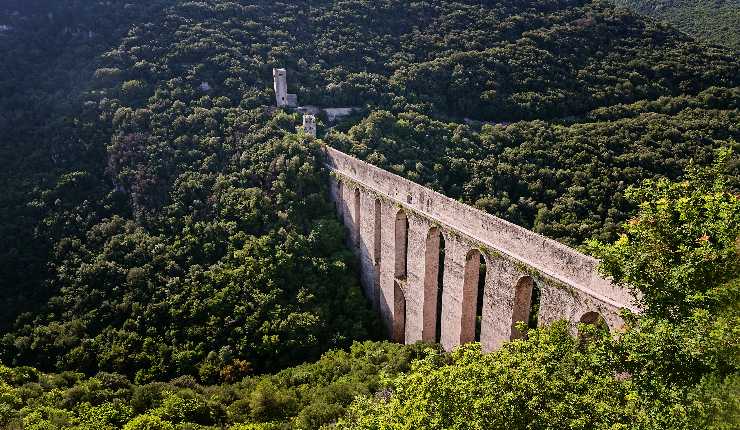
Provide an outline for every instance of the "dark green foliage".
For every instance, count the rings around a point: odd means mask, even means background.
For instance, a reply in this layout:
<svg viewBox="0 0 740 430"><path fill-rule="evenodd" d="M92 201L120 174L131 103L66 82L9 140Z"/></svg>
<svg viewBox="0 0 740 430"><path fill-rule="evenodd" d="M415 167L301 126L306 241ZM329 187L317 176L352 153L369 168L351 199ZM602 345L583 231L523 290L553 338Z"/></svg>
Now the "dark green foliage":
<svg viewBox="0 0 740 430"><path fill-rule="evenodd" d="M47 306L47 313L17 323L17 331L4 337L3 344L16 350L13 360L88 371L103 369L136 376L137 382L184 374L198 374L203 382L216 382L234 372L235 359L249 361L244 371L277 369L320 354L327 347L347 345L353 338L369 336L370 316L352 271L353 257L343 246L343 228L332 216L326 193L327 181L319 171L314 147L292 138L276 138L265 143L255 142L249 151L233 158L235 166L220 173L196 172L182 174L174 186L169 204L161 209L163 218L153 218L148 229L117 216L104 218L75 237L65 237L56 243L52 261L61 291ZM67 219L63 214L45 218L48 234L64 229ZM56 198L43 195L40 205Z"/></svg>
<svg viewBox="0 0 740 430"><path fill-rule="evenodd" d="M664 179L646 182L641 188L629 188L626 196L639 205L639 213L625 225L626 230L615 244L606 246L592 241L592 252L601 257L604 270L618 282L640 294L642 307L650 314L673 320L686 318L694 309L715 309L718 305L735 300L733 289L723 285L740 277L740 248L740 201L737 194L738 190L732 188L726 170L729 164L730 152L724 149L715 168L702 170L692 168L683 181L675 183Z"/></svg>
<svg viewBox="0 0 740 430"><path fill-rule="evenodd" d="M615 4L629 7L638 12L660 20L667 21L698 39L720 45L724 45L737 51L740 47L740 35L738 31L740 27L740 2L736 0L610 0Z"/></svg>
<svg viewBox="0 0 740 430"><path fill-rule="evenodd" d="M234 424L267 425L259 428L291 428L314 429L337 420L357 395L367 396L378 390L384 377L391 377L409 370L412 361L435 352L436 348L421 345L405 346L387 343L355 343L349 351L329 351L316 362L286 369L272 376L248 377L230 385L204 386L186 378L177 378L168 383L132 384L122 375L100 373L90 379L80 374L41 374L31 368L10 368L0 365L0 427L7 428L23 424L27 428L123 429L204 428L241 428Z"/></svg>

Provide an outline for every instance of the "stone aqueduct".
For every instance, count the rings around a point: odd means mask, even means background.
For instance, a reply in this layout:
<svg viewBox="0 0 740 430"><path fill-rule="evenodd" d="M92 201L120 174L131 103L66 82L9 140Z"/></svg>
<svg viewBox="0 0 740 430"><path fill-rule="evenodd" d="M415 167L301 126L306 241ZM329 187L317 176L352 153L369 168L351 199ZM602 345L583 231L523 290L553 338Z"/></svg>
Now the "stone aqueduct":
<svg viewBox="0 0 740 430"><path fill-rule="evenodd" d="M539 299L537 324L542 325L561 319L568 320L575 335L579 322L605 322L612 331L624 324L618 313L623 307L637 312L631 294L600 276L596 269L598 261L557 242L466 205L331 148L325 147L326 164L332 175L331 194L341 218L349 230L352 243L361 265L361 281L366 295L380 314L392 338L398 342L437 341L449 350L460 344L479 340L485 351L497 349L505 342L521 335L514 325L519 321L528 321L533 300Z"/></svg>

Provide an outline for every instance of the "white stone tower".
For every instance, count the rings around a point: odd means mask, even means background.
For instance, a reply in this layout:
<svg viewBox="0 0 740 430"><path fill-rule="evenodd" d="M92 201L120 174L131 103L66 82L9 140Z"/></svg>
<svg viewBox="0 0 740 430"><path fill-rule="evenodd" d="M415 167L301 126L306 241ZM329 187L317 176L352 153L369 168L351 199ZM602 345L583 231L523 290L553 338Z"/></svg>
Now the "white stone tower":
<svg viewBox="0 0 740 430"><path fill-rule="evenodd" d="M298 105L297 94L287 94L287 71L283 68L277 69L273 68L274 87L275 91L277 106L280 107L297 107Z"/></svg>
<svg viewBox="0 0 740 430"><path fill-rule="evenodd" d="M276 97L277 107L284 107L288 106L287 81L287 74L286 69L282 68L278 69L273 68L274 88Z"/></svg>
<svg viewBox="0 0 740 430"><path fill-rule="evenodd" d="M303 115L303 128L304 132L316 138L317 133L316 122L316 117L313 115Z"/></svg>

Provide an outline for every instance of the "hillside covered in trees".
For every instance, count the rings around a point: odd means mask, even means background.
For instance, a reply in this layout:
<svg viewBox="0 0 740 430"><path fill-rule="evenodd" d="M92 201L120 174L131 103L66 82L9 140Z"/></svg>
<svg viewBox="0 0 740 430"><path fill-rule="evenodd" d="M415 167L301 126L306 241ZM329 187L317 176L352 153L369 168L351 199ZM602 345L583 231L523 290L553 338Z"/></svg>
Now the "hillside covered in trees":
<svg viewBox="0 0 740 430"><path fill-rule="evenodd" d="M513 428L548 422L584 429L636 421L644 428L713 426L708 417L737 412L737 315L727 311L737 304L738 165L740 65L732 50L701 44L674 29L603 1L570 0L432 1L351 1L9 0L0 5L0 186L0 294L0 428L315 428L338 421L339 428L448 427L464 419L465 395L496 400L516 387L491 384L484 393L464 390L493 372L522 365L555 384L530 387L496 407L523 413L505 422ZM585 346L552 326L498 353L482 357L473 346L450 355L433 346L401 346L366 341L385 337L360 290L356 263L328 197L327 175L320 161L320 143L296 131L300 115L273 109L272 67L287 67L290 89L303 105L358 106L360 112L336 124L320 118L321 141L506 219L604 258L612 275L656 299L645 318L636 319L631 336L601 339ZM706 201L707 211L663 213L684 242L642 242L653 230L635 231L632 245L651 249L624 248L625 223L652 201L682 201L687 172L692 172L693 202ZM666 289L658 283L687 261L677 257L658 269L630 259L634 255L658 256L675 247L709 283L673 278ZM436 403L418 404L437 382L449 388L456 369L471 377L458 394L446 392L450 413L435 419ZM553 362L584 370L584 383L567 392L557 389L571 374L549 366ZM710 176L723 179L715 184L693 171L723 161ZM538 407L580 407L551 419ZM660 350L659 359L686 364L674 372L649 358ZM514 373L512 384L538 380L527 372ZM722 311L724 316L713 323L703 313ZM583 411L620 410L600 417ZM618 403L593 405L597 398ZM645 183L642 194L631 187Z"/></svg>
<svg viewBox="0 0 740 430"><path fill-rule="evenodd" d="M715 44L727 46L736 50L740 49L740 4L739 0L612 0L615 4L629 7L638 12L655 18L669 22L684 31L701 40Z"/></svg>

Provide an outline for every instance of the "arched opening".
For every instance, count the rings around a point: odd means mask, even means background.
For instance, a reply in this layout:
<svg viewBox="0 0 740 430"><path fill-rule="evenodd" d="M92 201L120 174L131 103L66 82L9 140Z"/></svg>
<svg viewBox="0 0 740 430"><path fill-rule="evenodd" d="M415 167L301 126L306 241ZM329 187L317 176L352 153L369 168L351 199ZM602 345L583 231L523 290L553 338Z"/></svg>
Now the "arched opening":
<svg viewBox="0 0 740 430"><path fill-rule="evenodd" d="M337 180L336 203L337 212L341 220L343 213L342 200L343 202L343 183L339 180Z"/></svg>
<svg viewBox="0 0 740 430"><path fill-rule="evenodd" d="M359 188L355 188L354 195L354 243L356 247L360 248L361 236L361 197Z"/></svg>
<svg viewBox="0 0 740 430"><path fill-rule="evenodd" d="M393 340L399 343L405 343L406 304L405 296L399 283L396 279L394 282L394 301L393 324Z"/></svg>
<svg viewBox="0 0 740 430"><path fill-rule="evenodd" d="M475 341L480 343L482 328L482 316L486 278L487 270L486 258L481 254L479 258L479 272L476 299L476 312Z"/></svg>
<svg viewBox="0 0 740 430"><path fill-rule="evenodd" d="M597 333L609 333L609 325L601 314L597 312L587 312L581 316L579 323L585 325L591 326L595 328ZM579 325L578 332L578 338L582 340L588 340L591 336L591 332L581 330L581 327Z"/></svg>
<svg viewBox="0 0 740 430"><path fill-rule="evenodd" d="M374 246L373 251L374 261L376 265L380 263L381 259L381 230L382 226L381 211L381 204L380 199L376 199L374 207Z"/></svg>
<svg viewBox="0 0 740 430"><path fill-rule="evenodd" d="M460 344L468 343L475 340L476 316L476 311L478 287L480 272L480 263L481 253L477 250L471 250L467 255L465 264L463 289L460 338Z"/></svg>
<svg viewBox="0 0 740 430"><path fill-rule="evenodd" d="M514 301L512 313L512 322L510 339L524 338L525 333L516 328L516 323L525 322L529 328L530 316L532 310L534 283L533 279L529 276L522 276L517 282L514 288Z"/></svg>
<svg viewBox="0 0 740 430"><path fill-rule="evenodd" d="M407 275L408 226L408 220L406 214L400 209L396 216L395 227L395 277L398 279L405 279Z"/></svg>
<svg viewBox="0 0 740 430"><path fill-rule="evenodd" d="M528 322L528 328L533 329L539 327L539 314L541 299L541 291L537 282L533 281Z"/></svg>
<svg viewBox="0 0 740 430"><path fill-rule="evenodd" d="M439 318L438 311L439 291L441 291L439 278L440 256L440 239L441 235L438 227L431 227L427 235L425 250L424 294L422 340L429 342L435 342L437 329L436 325Z"/></svg>
<svg viewBox="0 0 740 430"><path fill-rule="evenodd" d="M435 314L436 318L435 323L435 343L441 343L442 315L444 282L445 251L445 242L444 235L440 233L439 235L438 260L436 303L436 309Z"/></svg>

